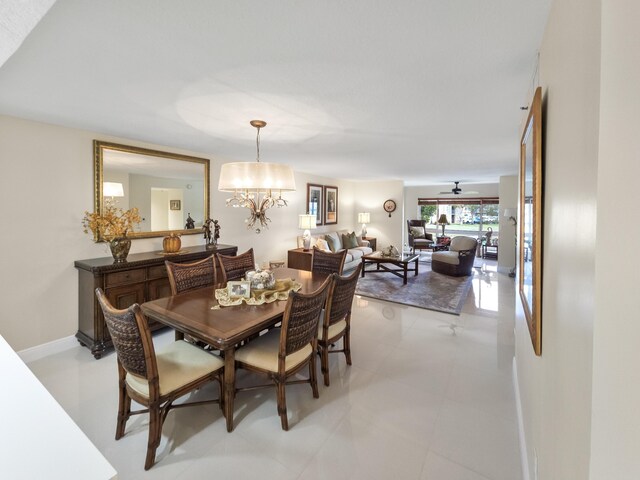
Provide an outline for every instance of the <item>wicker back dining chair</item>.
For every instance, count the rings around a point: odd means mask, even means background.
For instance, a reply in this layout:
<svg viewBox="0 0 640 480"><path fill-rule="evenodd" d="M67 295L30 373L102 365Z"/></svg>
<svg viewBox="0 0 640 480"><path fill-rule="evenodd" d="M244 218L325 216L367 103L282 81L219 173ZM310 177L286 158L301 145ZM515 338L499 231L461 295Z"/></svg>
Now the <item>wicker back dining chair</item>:
<svg viewBox="0 0 640 480"><path fill-rule="evenodd" d="M321 368L326 386L330 386L328 353L344 353L347 365L351 365L350 334L350 327L352 304L359 276L361 272L361 263L350 276L344 276L333 275L333 279L328 292L325 308L318 327L318 352L321 357ZM343 348L339 350L329 348L343 338Z"/></svg>
<svg viewBox="0 0 640 480"><path fill-rule="evenodd" d="M137 303L124 310L114 309L101 289L97 288L95 292L104 315L105 321L117 354L119 400L116 433L115 437L118 441L125 433L126 423L130 416L148 412L150 417L148 443L145 464L145 471L154 465L156 451L160 443L162 426L170 409L180 407L220 401L222 397L222 387L221 374L224 364L223 360L184 341L176 341L156 353L147 321ZM218 381L220 397L216 400L185 403L173 406L174 401L186 394L202 387L210 381ZM143 410L131 411L131 399L147 408Z"/></svg>
<svg viewBox="0 0 640 480"><path fill-rule="evenodd" d="M234 256L223 255L218 253L217 256L220 264L222 275L221 283L225 283L232 280L238 280L243 278L246 272L255 269L255 262L253 248L250 248L248 251L242 254Z"/></svg>
<svg viewBox="0 0 640 480"><path fill-rule="evenodd" d="M310 383L314 398L319 398L316 373L316 357L318 324L321 311L324 306L332 277L328 277L315 292L307 294L291 292L286 305L281 328L272 330L237 350L235 357L237 367L265 374L275 383L277 390L277 410L281 420L281 426L284 431L289 429L288 423L285 390L285 384ZM286 382L288 378L308 365L309 379ZM251 389L269 385L261 385Z"/></svg>
<svg viewBox="0 0 640 480"><path fill-rule="evenodd" d="M329 253L319 249L314 246L313 249L312 268L312 272L317 273L324 273L329 274L336 273L341 276L342 271L345 261L347 251L345 250L335 253Z"/></svg>
<svg viewBox="0 0 640 480"><path fill-rule="evenodd" d="M190 263L177 263L165 261L169 282L171 287L172 295L176 295L188 291L209 286L213 286L217 283L216 264L215 254L202 260Z"/></svg>

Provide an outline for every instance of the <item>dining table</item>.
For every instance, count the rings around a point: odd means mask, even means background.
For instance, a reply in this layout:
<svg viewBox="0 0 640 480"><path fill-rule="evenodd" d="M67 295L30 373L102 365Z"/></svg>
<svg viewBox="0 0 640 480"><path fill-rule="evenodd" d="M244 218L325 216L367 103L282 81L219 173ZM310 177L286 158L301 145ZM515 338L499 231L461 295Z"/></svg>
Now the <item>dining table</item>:
<svg viewBox="0 0 640 480"><path fill-rule="evenodd" d="M173 328L178 336L186 334L221 351L224 361L223 388L223 409L228 433L233 430L234 401L236 392L235 379L235 350L243 342L282 321L287 300L279 300L259 305L250 305L244 302L238 305L228 306L220 306L214 293L217 288L225 288L225 285L216 285L146 302L141 305L142 312L149 318ZM326 273L317 273L287 268L279 268L272 270L276 279L291 279L301 285L300 292L309 293L318 289L327 277Z"/></svg>

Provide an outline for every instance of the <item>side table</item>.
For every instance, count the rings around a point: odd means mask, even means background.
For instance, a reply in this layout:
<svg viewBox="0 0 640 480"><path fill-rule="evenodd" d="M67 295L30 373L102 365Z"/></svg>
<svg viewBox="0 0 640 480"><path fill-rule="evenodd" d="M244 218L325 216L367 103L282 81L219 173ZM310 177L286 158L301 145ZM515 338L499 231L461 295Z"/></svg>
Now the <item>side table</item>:
<svg viewBox="0 0 640 480"><path fill-rule="evenodd" d="M312 267L312 250L305 251L303 248L296 248L288 251L288 255L287 264L288 268L291 268L301 270L311 271Z"/></svg>
<svg viewBox="0 0 640 480"><path fill-rule="evenodd" d="M376 237L363 237L363 240L365 240L369 241L370 247L374 251L378 250L377 249L377 241Z"/></svg>

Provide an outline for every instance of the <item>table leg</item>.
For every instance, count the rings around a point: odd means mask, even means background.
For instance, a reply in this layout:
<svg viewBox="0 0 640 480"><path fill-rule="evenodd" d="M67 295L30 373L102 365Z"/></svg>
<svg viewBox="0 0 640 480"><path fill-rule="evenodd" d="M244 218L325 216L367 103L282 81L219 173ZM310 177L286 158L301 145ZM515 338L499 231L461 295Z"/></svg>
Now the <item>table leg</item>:
<svg viewBox="0 0 640 480"><path fill-rule="evenodd" d="M415 262L415 275L413 276L417 276L418 274L418 259L416 259Z"/></svg>
<svg viewBox="0 0 640 480"><path fill-rule="evenodd" d="M365 276L365 269L366 263L364 259L362 259L362 260L361 277L364 278Z"/></svg>
<svg viewBox="0 0 640 480"><path fill-rule="evenodd" d="M233 431L234 400L235 394L235 347L231 347L231 348L224 350L224 398L225 396L224 405L224 411L227 427L227 431L229 432Z"/></svg>
<svg viewBox="0 0 640 480"><path fill-rule="evenodd" d="M404 262L403 265L403 284L406 285L407 283L408 264L408 262Z"/></svg>

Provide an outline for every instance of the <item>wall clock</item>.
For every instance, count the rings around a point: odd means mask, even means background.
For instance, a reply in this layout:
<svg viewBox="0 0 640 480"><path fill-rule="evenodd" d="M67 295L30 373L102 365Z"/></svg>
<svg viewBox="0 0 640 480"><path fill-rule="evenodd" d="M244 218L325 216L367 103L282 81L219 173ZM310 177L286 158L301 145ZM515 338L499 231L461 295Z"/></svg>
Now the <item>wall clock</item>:
<svg viewBox="0 0 640 480"><path fill-rule="evenodd" d="M396 202L393 200L389 199L384 202L383 207L386 212L389 213L389 217L391 217L391 213L395 211L396 209Z"/></svg>

